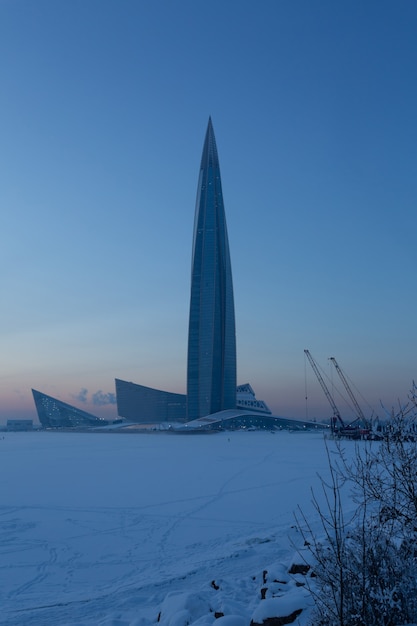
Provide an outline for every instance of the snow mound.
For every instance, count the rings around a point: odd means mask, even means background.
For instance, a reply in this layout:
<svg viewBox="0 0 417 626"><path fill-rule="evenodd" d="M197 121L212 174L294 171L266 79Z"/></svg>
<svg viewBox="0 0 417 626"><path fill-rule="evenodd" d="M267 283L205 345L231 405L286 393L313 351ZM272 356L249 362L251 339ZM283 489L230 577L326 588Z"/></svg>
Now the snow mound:
<svg viewBox="0 0 417 626"><path fill-rule="evenodd" d="M272 618L287 618L290 616L294 616L294 620L302 611L310 606L309 598L299 590L296 591L291 591L282 596L264 600L263 599L255 610L252 616L251 624L262 624ZM282 623L292 623L288 621Z"/></svg>
<svg viewBox="0 0 417 626"><path fill-rule="evenodd" d="M210 606L206 597L200 594L187 593L181 592L172 592L166 596L162 604L159 616L159 621L162 626L188 626L193 623L199 618L204 617L210 612Z"/></svg>

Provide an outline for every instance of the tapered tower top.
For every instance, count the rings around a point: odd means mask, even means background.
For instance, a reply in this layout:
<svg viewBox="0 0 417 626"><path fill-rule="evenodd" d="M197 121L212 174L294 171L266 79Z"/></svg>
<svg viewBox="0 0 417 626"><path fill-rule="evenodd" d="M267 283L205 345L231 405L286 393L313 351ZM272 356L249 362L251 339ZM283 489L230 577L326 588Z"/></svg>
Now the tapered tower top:
<svg viewBox="0 0 417 626"><path fill-rule="evenodd" d="M203 149L200 169L204 169L208 167L218 167L219 163L216 143L212 121L211 117L210 115L208 122L206 134Z"/></svg>

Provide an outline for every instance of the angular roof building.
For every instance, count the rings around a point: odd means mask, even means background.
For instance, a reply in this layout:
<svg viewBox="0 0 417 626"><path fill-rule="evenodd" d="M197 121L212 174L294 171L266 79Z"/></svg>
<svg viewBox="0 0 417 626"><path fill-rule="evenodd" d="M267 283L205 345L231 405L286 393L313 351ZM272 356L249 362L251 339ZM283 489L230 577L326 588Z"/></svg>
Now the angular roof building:
<svg viewBox="0 0 417 626"><path fill-rule="evenodd" d="M136 422L140 421L148 424L152 424L164 422L186 422L186 398L185 394L179 394L155 389L134 383L117 379L115 380L118 414L131 422Z"/></svg>
<svg viewBox="0 0 417 626"><path fill-rule="evenodd" d="M109 421L95 416L54 398L36 390L32 389L33 396L39 420L43 428L89 428L99 426L105 426L110 424Z"/></svg>

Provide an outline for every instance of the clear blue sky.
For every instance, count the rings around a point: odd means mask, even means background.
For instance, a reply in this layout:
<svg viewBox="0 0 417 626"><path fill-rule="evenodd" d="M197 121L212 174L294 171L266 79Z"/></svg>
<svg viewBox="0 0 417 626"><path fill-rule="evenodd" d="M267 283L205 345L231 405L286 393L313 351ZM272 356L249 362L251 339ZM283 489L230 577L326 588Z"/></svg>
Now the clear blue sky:
<svg viewBox="0 0 417 626"><path fill-rule="evenodd" d="M262 0L258 2L239 0L0 0L0 173L2 292L1 309L0 422L10 417L37 417L31 394L32 387L101 416L117 415L115 404L94 404L93 398L113 400L115 377L172 391L185 392L187 335L193 219L199 163L208 117L212 116L219 152L235 289L239 383L249 382L278 415L306 417L305 383L307 371L308 417L325 417L332 412L302 352L307 347L326 372L333 355L370 405L378 409L380 400L389 406L406 397L413 379L417 377L416 327L417 71L417 3L413 0Z"/></svg>

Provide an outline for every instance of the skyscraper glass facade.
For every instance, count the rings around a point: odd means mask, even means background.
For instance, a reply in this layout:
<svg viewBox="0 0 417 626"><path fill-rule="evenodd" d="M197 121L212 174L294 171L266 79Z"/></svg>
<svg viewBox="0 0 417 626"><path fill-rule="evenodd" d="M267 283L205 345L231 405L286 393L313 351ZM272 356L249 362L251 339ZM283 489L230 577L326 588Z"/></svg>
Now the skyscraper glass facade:
<svg viewBox="0 0 417 626"><path fill-rule="evenodd" d="M196 419L225 409L236 408L236 347L234 303L231 265L218 156L212 123L209 119L203 150L198 184L193 238L191 290L189 325L187 377L187 420Z"/></svg>

